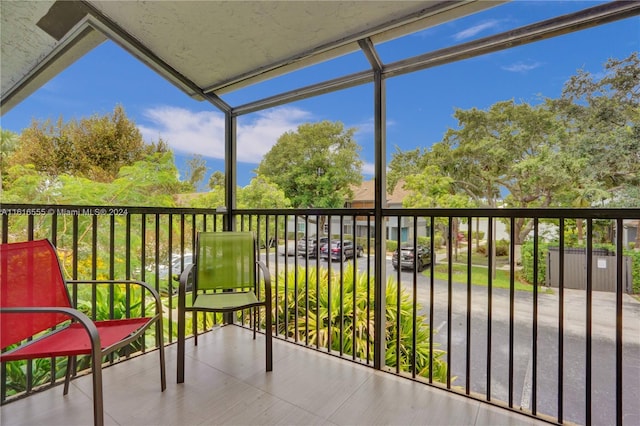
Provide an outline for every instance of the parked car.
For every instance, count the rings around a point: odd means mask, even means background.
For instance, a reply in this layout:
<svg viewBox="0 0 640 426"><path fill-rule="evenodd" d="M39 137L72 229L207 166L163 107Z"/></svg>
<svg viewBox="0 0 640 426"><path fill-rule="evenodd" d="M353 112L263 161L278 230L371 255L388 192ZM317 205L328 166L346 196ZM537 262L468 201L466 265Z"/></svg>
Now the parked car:
<svg viewBox="0 0 640 426"><path fill-rule="evenodd" d="M297 254L297 247L295 241L287 241L285 244L278 246L278 251L281 256L296 256Z"/></svg>
<svg viewBox="0 0 640 426"><path fill-rule="evenodd" d="M191 253L185 253L181 260L180 255L173 255L171 263L171 270L173 275L179 275L183 269L182 265L184 265L184 268L193 263L193 257ZM164 278L168 275L169 271L168 266L164 265L159 265L159 278Z"/></svg>
<svg viewBox="0 0 640 426"><path fill-rule="evenodd" d="M297 254L304 257L308 256L309 258L313 258L317 257L318 253L317 240L315 237L311 237L311 238L299 240L297 246ZM329 237L319 237L319 246L321 247L325 245L329 242Z"/></svg>
<svg viewBox="0 0 640 426"><path fill-rule="evenodd" d="M419 272L423 271L426 266L431 264L432 260L430 249L424 246L418 245L417 248L412 245L405 245L400 248L399 253L397 249L393 254L392 261L393 268L397 270L399 266L403 269L413 269L414 265ZM398 260L399 254L400 256L400 263ZM414 257L416 259L414 264Z"/></svg>
<svg viewBox="0 0 640 426"><path fill-rule="evenodd" d="M345 261L356 256L361 257L363 253L363 247L360 245L355 246L353 241L347 240L343 241L337 240L331 240L331 243L323 245L320 250L320 255L323 259L341 261Z"/></svg>
<svg viewBox="0 0 640 426"><path fill-rule="evenodd" d="M178 255L172 255L171 270L172 276L168 278L169 270L168 265L160 265L159 267L160 291L163 294L168 294L169 279L173 280L172 287L172 292L173 294L177 293L179 284L179 277L183 270L193 263L193 257L191 253L185 253L182 258ZM186 290L191 291L192 284L189 280Z"/></svg>

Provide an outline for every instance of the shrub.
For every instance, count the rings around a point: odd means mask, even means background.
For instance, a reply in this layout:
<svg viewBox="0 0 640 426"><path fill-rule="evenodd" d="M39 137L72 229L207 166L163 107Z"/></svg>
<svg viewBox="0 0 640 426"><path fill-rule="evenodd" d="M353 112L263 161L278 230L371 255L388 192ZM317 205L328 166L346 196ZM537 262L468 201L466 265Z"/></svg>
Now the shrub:
<svg viewBox="0 0 640 426"><path fill-rule="evenodd" d="M431 242L431 238L429 237L423 236L425 237L418 237L418 244L426 247L430 247Z"/></svg>
<svg viewBox="0 0 640 426"><path fill-rule="evenodd" d="M509 255L509 248L510 246L508 241L504 240L499 240L494 243L495 249L495 253L496 257L503 257ZM487 249L488 251L487 245L480 245L476 250L477 253L487 256L488 254Z"/></svg>
<svg viewBox="0 0 640 426"><path fill-rule="evenodd" d="M389 252L396 251L398 247L397 247L398 245L396 240L386 240L386 248L387 252Z"/></svg>
<svg viewBox="0 0 640 426"><path fill-rule="evenodd" d="M497 257L502 256L508 256L510 243L507 241L503 239L504 240L500 240L496 241L495 245L496 251L496 255Z"/></svg>
<svg viewBox="0 0 640 426"><path fill-rule="evenodd" d="M541 285L545 284L546 274L546 254L548 251L550 244L548 243L538 243L538 263L537 268L533 265L534 255L534 247L533 242L527 242L522 245L521 253L522 261L522 268L520 272L521 277L530 284L533 284L534 280L534 274L537 269L538 277L538 284Z"/></svg>
<svg viewBox="0 0 640 426"><path fill-rule="evenodd" d="M323 347L362 359L372 359L374 343L372 319L367 317L367 306L372 304L372 300L367 300L368 286L373 286L373 280L368 282L366 274L359 273L350 266L345 269L343 279L333 273L330 280L326 269L320 269L319 276L316 268L305 269L300 266L297 271L288 271L285 290L285 273L281 273L278 280L277 300L274 306L274 324L278 324L278 333L313 346ZM417 335L415 367L417 374L425 377L429 377L429 357L431 346L429 339L429 326L425 321L425 316L419 314L414 325L412 315L412 301L403 289L400 294L400 316L397 311L397 285L392 276L387 280L386 295L386 316L385 327L386 349L386 366L395 367L397 358L402 372L411 372L413 366L412 351L412 339L414 328ZM447 365L444 360L445 352L433 347L433 379L445 383L447 376ZM397 340L397 321L400 321L400 348L396 348ZM318 295L316 289L316 282L320 282Z"/></svg>
<svg viewBox="0 0 640 426"><path fill-rule="evenodd" d="M366 237L357 237L356 240L356 244L360 245L362 246L365 253L369 253L374 246L375 246L375 240L376 239L372 238L368 241Z"/></svg>
<svg viewBox="0 0 640 426"><path fill-rule="evenodd" d="M480 239L480 240L484 239L485 232L483 231L473 231L472 234L472 238L473 240ZM461 230L458 232L464 236L464 239L468 241L468 231L466 230Z"/></svg>

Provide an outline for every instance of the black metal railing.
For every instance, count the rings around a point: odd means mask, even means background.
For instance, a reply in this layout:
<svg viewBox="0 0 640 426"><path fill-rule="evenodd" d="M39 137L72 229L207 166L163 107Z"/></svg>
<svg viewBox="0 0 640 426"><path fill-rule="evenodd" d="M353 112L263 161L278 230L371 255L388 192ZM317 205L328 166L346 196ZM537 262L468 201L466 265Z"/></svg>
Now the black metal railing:
<svg viewBox="0 0 640 426"><path fill-rule="evenodd" d="M640 220L640 209L384 209L378 217L372 209L340 209L238 210L231 214L208 209L185 209L83 206L2 205L1 242L48 238L56 245L69 279L143 279L164 294L167 321L165 341L175 342L175 276L187 265L198 230L220 231L230 228L255 231L261 246L260 255L273 274L273 334L277 338L373 367L376 354L381 355L385 371L556 423L628 423L636 417L640 386L638 375L640 344L640 253L633 250ZM7 389L12 370L2 365L2 401L13 399ZM29 362L26 375L26 394L35 386L37 364ZM62 366L54 359L44 383L54 384ZM201 332L222 319L208 315L197 319ZM613 292L598 291L599 280L614 281ZM580 287L573 288L577 269L587 269ZM238 315L237 324L250 327L250 315ZM95 296L89 302L94 318L100 302ZM375 226L381 226L385 241L375 241ZM382 327L383 341L376 341L375 327ZM572 265L575 252L584 266ZM113 296L106 311L114 316ZM377 281L375 271L383 271L385 277ZM142 350L153 349L152 339ZM375 300L374 294L384 295L384 300Z"/></svg>

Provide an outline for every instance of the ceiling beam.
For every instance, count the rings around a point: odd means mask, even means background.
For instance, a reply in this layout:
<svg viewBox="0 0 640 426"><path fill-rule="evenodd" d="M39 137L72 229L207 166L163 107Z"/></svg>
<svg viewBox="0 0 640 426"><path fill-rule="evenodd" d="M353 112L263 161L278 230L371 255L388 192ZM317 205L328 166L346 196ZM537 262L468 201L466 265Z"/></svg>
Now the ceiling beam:
<svg viewBox="0 0 640 426"><path fill-rule="evenodd" d="M420 55L414 57L384 65L382 71L383 78L388 78L490 53L578 31L635 16L640 15L640 2L614 1L611 2L535 23L502 33ZM361 72L304 87L252 102L233 108L233 115L241 115L332 92L372 82L375 74L371 69Z"/></svg>
<svg viewBox="0 0 640 426"><path fill-rule="evenodd" d="M208 101L219 109L224 112L230 112L232 107L213 93L206 93L195 83L186 77L168 64L138 40L127 32L87 1L82 1L89 11L91 16L90 21L92 26L97 30L101 32L134 56L158 72L179 88L195 97Z"/></svg>
<svg viewBox="0 0 640 426"><path fill-rule="evenodd" d="M386 78L409 73L439 65L479 56L554 37L639 15L640 11L640 2L614 1L572 13L538 22L509 31L451 47L442 49L389 64L384 67L383 73Z"/></svg>

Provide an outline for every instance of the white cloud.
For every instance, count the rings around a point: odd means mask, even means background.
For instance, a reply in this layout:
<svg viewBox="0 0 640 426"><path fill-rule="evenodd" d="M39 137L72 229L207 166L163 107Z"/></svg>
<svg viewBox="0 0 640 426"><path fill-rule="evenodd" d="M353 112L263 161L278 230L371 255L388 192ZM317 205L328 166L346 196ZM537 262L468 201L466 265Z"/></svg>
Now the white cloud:
<svg viewBox="0 0 640 426"><path fill-rule="evenodd" d="M513 64L507 66L503 66L502 69L512 72L516 72L525 73L529 71L539 67L543 65L542 63L538 62L531 62L527 63L520 61Z"/></svg>
<svg viewBox="0 0 640 426"><path fill-rule="evenodd" d="M485 22L484 22L454 34L453 37L457 41L473 37L482 32L497 27L500 22L499 20L490 20Z"/></svg>
<svg viewBox="0 0 640 426"><path fill-rule="evenodd" d="M365 178L369 177L373 177L375 174L375 164L366 162L362 165L362 173L365 177Z"/></svg>
<svg viewBox="0 0 640 426"><path fill-rule="evenodd" d="M166 106L149 109L144 114L151 124L147 126L143 125L138 126L143 136L146 141L155 141L160 137L173 149L180 152L198 154L208 158L224 159L224 127L225 119L223 114L215 111L194 112L184 108ZM283 133L296 129L298 125L307 120L311 114L303 110L289 107L282 107L239 118L237 131L238 143L237 157L239 162L259 163L264 155L276 142Z"/></svg>

